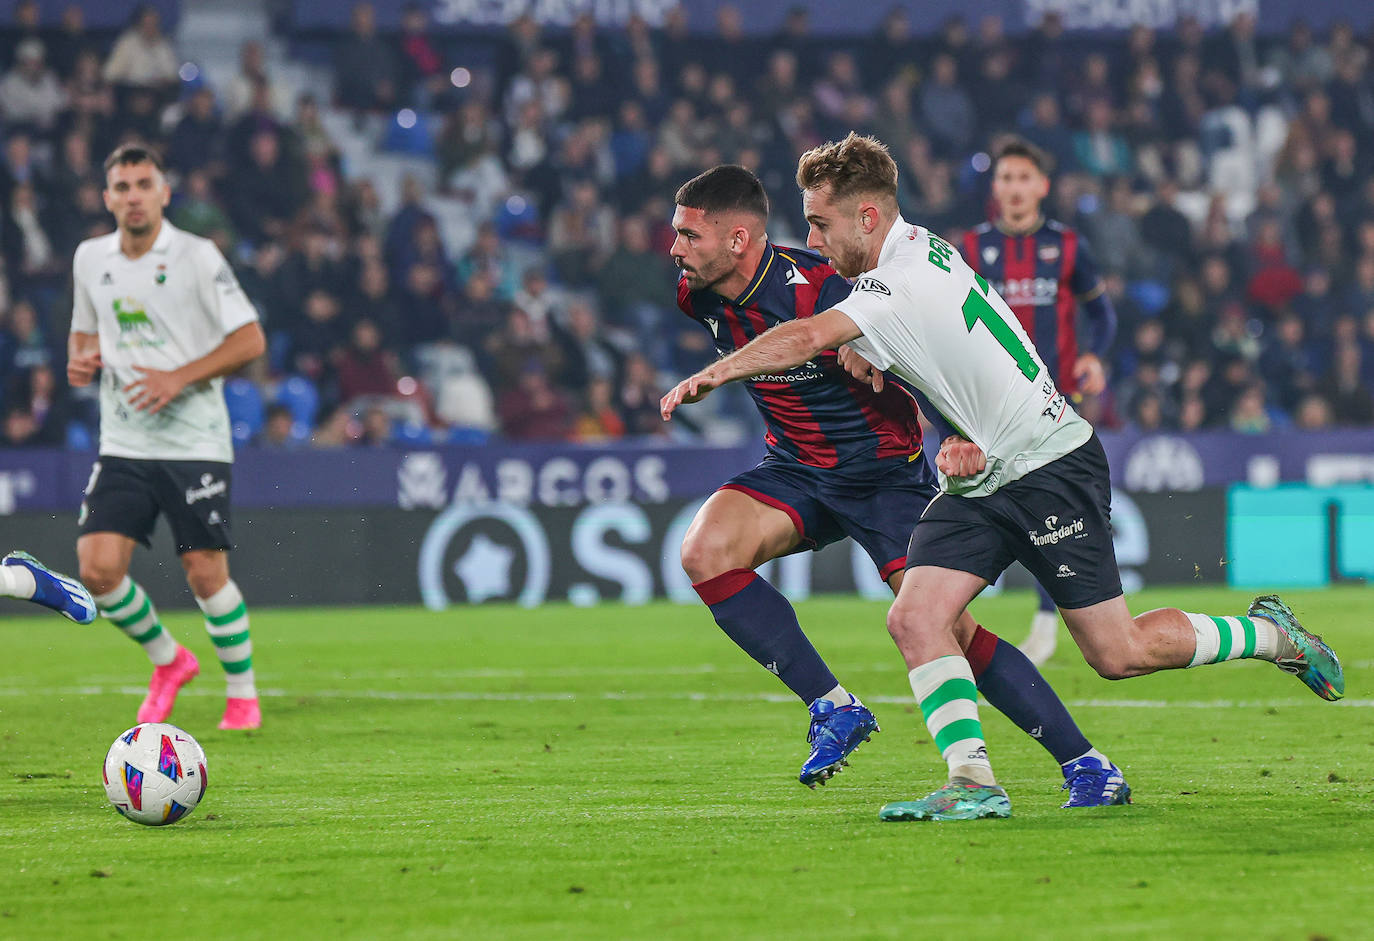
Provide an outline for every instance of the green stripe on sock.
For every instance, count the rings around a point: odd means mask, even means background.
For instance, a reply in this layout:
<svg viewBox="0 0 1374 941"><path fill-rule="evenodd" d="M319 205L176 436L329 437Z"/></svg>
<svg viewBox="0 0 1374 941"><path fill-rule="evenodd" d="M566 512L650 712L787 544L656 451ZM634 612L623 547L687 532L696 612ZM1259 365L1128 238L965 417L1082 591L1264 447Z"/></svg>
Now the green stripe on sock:
<svg viewBox="0 0 1374 941"><path fill-rule="evenodd" d="M111 619L113 623L122 629L131 626L147 616L151 609L151 599L145 597L144 603L137 613L127 618Z"/></svg>
<svg viewBox="0 0 1374 941"><path fill-rule="evenodd" d="M1232 629L1225 619L1212 616L1209 616L1218 628L1220 638L1218 652L1211 663L1217 663L1228 659L1231 650L1232 636Z"/></svg>
<svg viewBox="0 0 1374 941"><path fill-rule="evenodd" d="M222 663L223 668L226 673L235 674L246 672L252 668L252 660L250 656L240 661Z"/></svg>
<svg viewBox="0 0 1374 941"><path fill-rule="evenodd" d="M1249 658L1253 656L1257 643L1257 632L1254 623L1249 617L1242 616L1237 618L1242 626L1244 637L1244 646L1241 654L1241 658Z"/></svg>
<svg viewBox="0 0 1374 941"><path fill-rule="evenodd" d="M131 586L128 592L117 603L102 608L102 612L106 612L118 609L130 603L138 591L138 584L131 581Z"/></svg>
<svg viewBox="0 0 1374 941"><path fill-rule="evenodd" d="M163 632L163 626L156 621L151 629L141 634L137 635L131 635L131 639L141 644L146 643L154 639Z"/></svg>
<svg viewBox="0 0 1374 941"><path fill-rule="evenodd" d="M956 677L948 680L943 683L920 703L920 707L927 721L936 710L951 701L958 699L965 699L976 702L977 696L977 688L973 681L960 677Z"/></svg>
<svg viewBox="0 0 1374 941"><path fill-rule="evenodd" d="M249 640L250 634L249 630L245 630L231 635L221 636L211 635L212 642L217 647L222 648L234 646L240 644Z"/></svg>
<svg viewBox="0 0 1374 941"><path fill-rule="evenodd" d="M955 742L965 739L983 739L983 735L980 721L976 719L961 719L950 723L938 732L935 737L935 744L942 754L948 746Z"/></svg>
<svg viewBox="0 0 1374 941"><path fill-rule="evenodd" d="M227 614L218 616L209 615L205 615L205 619L211 624L217 626L222 626L242 617L246 614L246 608L245 603L240 602L236 608Z"/></svg>

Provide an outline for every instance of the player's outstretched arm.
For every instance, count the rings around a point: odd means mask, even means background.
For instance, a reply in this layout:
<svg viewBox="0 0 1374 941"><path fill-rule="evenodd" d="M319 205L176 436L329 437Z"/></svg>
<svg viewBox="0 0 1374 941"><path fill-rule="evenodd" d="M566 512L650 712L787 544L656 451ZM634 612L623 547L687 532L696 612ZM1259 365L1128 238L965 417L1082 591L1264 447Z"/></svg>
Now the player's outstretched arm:
<svg viewBox="0 0 1374 941"><path fill-rule="evenodd" d="M729 382L758 375L781 372L810 360L824 350L836 348L862 335L852 319L839 310L831 309L815 316L782 323L765 332L746 345L681 382L661 400L660 406L662 418L667 421L679 405L699 401L716 388Z"/></svg>
<svg viewBox="0 0 1374 941"><path fill-rule="evenodd" d="M125 391L131 393L130 402L138 409L156 413L179 395L187 386L231 373L261 355L266 349L265 337L260 325L255 321L238 328L228 335L221 344L209 353L174 370L166 371L135 365L140 377L125 386Z"/></svg>

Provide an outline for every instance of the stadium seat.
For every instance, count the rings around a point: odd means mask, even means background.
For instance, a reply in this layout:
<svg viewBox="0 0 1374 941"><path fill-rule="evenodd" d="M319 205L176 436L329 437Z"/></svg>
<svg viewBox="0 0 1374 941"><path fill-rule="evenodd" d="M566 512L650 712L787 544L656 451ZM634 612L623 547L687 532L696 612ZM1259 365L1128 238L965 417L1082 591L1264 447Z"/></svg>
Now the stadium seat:
<svg viewBox="0 0 1374 941"><path fill-rule="evenodd" d="M490 431L480 428L456 426L448 430L445 442L450 445L471 446L482 446L489 443L491 435Z"/></svg>
<svg viewBox="0 0 1374 941"><path fill-rule="evenodd" d="M65 445L68 450L89 451L95 448L94 437L88 425L78 421L72 421L67 424L65 434Z"/></svg>
<svg viewBox="0 0 1374 941"><path fill-rule="evenodd" d="M1169 287L1159 281L1151 280L1138 280L1128 283L1126 290L1127 296L1133 301L1146 313L1152 316L1157 315L1169 303L1170 291Z"/></svg>
<svg viewBox="0 0 1374 941"><path fill-rule="evenodd" d="M317 388L310 379L300 376L290 376L279 386L275 400L277 404L283 405L289 409L294 423L308 427L313 427L318 413L320 396Z"/></svg>
<svg viewBox="0 0 1374 941"><path fill-rule="evenodd" d="M265 410L262 396L256 385L249 380L239 377L228 379L223 387L231 425L233 441L237 444L244 444L252 440L261 430L265 421Z"/></svg>
<svg viewBox="0 0 1374 941"><path fill-rule="evenodd" d="M392 439L393 443L404 446L426 446L433 444L433 436L430 429L422 424L406 421L399 421L392 424Z"/></svg>

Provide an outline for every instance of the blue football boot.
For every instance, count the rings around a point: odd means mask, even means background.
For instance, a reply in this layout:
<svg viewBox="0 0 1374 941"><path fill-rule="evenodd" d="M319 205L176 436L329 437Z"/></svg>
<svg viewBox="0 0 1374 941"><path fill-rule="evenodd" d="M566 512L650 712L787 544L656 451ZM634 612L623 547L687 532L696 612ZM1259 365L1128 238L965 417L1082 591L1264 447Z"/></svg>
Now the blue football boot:
<svg viewBox="0 0 1374 941"><path fill-rule="evenodd" d="M798 777L801 783L814 789L817 783L824 785L828 778L839 772L846 763L847 756L880 729L875 716L855 697L851 705L837 707L827 699L817 699L810 707L811 721L807 739L813 748Z"/></svg>
<svg viewBox="0 0 1374 941"><path fill-rule="evenodd" d="M29 554L21 551L14 551L0 559L0 565L11 566L22 566L32 574L36 587L35 592L29 600L58 612L78 624L88 624L94 621L97 612L94 601L88 590L75 579L50 570Z"/></svg>
<svg viewBox="0 0 1374 941"><path fill-rule="evenodd" d="M1061 808L1090 807L1131 804L1131 790L1119 768L1109 762L1105 767L1098 758L1086 756L1062 767L1065 781L1061 789L1069 790L1069 797Z"/></svg>

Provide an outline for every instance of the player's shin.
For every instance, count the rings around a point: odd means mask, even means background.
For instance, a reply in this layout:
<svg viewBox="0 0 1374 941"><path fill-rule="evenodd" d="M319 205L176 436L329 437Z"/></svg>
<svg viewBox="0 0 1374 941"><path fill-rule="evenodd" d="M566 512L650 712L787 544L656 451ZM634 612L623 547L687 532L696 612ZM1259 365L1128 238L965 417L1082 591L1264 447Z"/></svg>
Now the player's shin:
<svg viewBox="0 0 1374 941"><path fill-rule="evenodd" d="M1023 652L980 626L976 628L966 653L978 690L989 704L1000 711L1023 731L1042 745L1061 766L1089 752L1092 746L1079 729L1060 698Z"/></svg>
<svg viewBox="0 0 1374 941"><path fill-rule="evenodd" d="M209 598L196 598L205 618L206 626L226 675L229 699L255 699L257 695L252 664L252 646L249 629L249 619L243 597L232 578L217 592Z"/></svg>
<svg viewBox="0 0 1374 941"><path fill-rule="evenodd" d="M918 666L909 672L909 681L933 740L947 763L951 781L962 778L979 785L989 786L996 784L989 760L977 711L977 692L970 663L962 656L943 656Z"/></svg>
<svg viewBox="0 0 1374 941"><path fill-rule="evenodd" d="M695 590L709 607L718 625L743 650L768 670L776 675L808 706L840 685L799 626L795 611L785 597L765 580L749 569L735 569L694 585Z"/></svg>
<svg viewBox="0 0 1374 941"><path fill-rule="evenodd" d="M133 640L141 645L153 663L158 666L168 665L175 659L178 648L176 640L161 624L156 610L143 588L126 575L116 588L107 594L93 596L99 611Z"/></svg>

